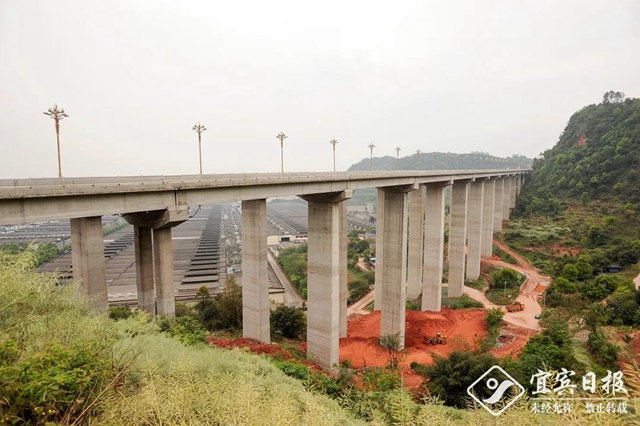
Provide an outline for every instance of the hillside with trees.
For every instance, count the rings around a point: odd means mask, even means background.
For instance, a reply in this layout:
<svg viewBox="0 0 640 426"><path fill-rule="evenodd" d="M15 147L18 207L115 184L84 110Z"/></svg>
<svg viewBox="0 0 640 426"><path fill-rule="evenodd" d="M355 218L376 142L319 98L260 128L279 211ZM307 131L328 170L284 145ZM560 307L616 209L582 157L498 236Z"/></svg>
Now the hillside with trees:
<svg viewBox="0 0 640 426"><path fill-rule="evenodd" d="M486 152L474 152L462 154L445 152L423 152L419 153L415 152L407 156L402 156L398 159L393 156L375 157L376 153L374 149L373 170L447 170L470 169L527 169L531 167L533 159L520 155L512 155L508 157L493 156ZM353 165L346 171L367 171L371 169L371 158L364 158Z"/></svg>

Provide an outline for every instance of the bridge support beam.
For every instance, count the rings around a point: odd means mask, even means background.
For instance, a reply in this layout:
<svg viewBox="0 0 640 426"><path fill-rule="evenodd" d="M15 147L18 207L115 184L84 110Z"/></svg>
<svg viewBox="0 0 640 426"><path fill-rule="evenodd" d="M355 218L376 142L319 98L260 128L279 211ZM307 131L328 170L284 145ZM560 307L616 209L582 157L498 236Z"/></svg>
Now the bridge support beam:
<svg viewBox="0 0 640 426"><path fill-rule="evenodd" d="M340 250L340 304L340 330L339 337L343 338L347 337L347 309L349 293L348 286L348 270L347 266L348 256L347 252L349 239L348 235L347 214L347 202L340 202L340 229L339 233L341 238L339 250Z"/></svg>
<svg viewBox="0 0 640 426"><path fill-rule="evenodd" d="M502 192L503 197L502 208L502 219L508 221L510 216L511 192L511 186L512 182L511 178L507 177L503 179L504 183L503 194Z"/></svg>
<svg viewBox="0 0 640 426"><path fill-rule="evenodd" d="M407 299L413 300L420 296L422 289L423 257L424 212L424 192L425 190L423 186L419 186L417 190L410 193L409 234L408 260L407 281Z"/></svg>
<svg viewBox="0 0 640 426"><path fill-rule="evenodd" d="M519 178L516 176L510 178L511 182L510 206L511 209L514 209L516 205L516 200L518 193L518 182Z"/></svg>
<svg viewBox="0 0 640 426"><path fill-rule="evenodd" d="M266 199L242 201L242 290L243 312L243 337L257 340L266 343L270 343L270 321L268 267L267 254L267 228Z"/></svg>
<svg viewBox="0 0 640 426"><path fill-rule="evenodd" d="M438 184L426 185L425 233L424 244L424 257L423 261L424 267L422 296L421 311L441 311L444 241L445 205L445 186Z"/></svg>
<svg viewBox="0 0 640 426"><path fill-rule="evenodd" d="M153 250L152 229L138 226L134 226L134 242L136 270L137 304L138 309L145 311L152 315L156 314L154 287Z"/></svg>
<svg viewBox="0 0 640 426"><path fill-rule="evenodd" d="M493 232L499 232L502 230L503 208L503 204L504 196L503 198L504 186L505 178L498 178L495 183L494 206L494 213Z"/></svg>
<svg viewBox="0 0 640 426"><path fill-rule="evenodd" d="M451 200L451 208L449 234L449 264L448 287L448 297L458 297L462 296L465 276L465 247L467 228L467 211L468 189L469 185L468 181L456 181L453 186Z"/></svg>
<svg viewBox="0 0 640 426"><path fill-rule="evenodd" d="M467 230L468 239L467 248L467 253L466 280L477 280L480 275L480 265L482 238L483 204L484 190L484 180L476 180L470 184L468 197Z"/></svg>
<svg viewBox="0 0 640 426"><path fill-rule="evenodd" d="M384 259L383 253L384 249L384 237L381 226L384 221L384 208L386 196L384 190L380 188L377 189L376 206L376 248L375 246L376 262L375 269L376 271L374 285L374 310L380 311L382 307L382 290L384 286L382 275L379 271L383 269Z"/></svg>
<svg viewBox="0 0 640 426"><path fill-rule="evenodd" d="M153 236L154 261L155 275L156 297L156 309L158 315L175 316L174 283L173 255L172 248L172 229L170 228L153 229Z"/></svg>
<svg viewBox="0 0 640 426"><path fill-rule="evenodd" d="M178 205L162 210L147 211L128 213L123 216L125 220L134 226L134 234L136 269L136 280L138 303L139 308L153 314L175 316L173 252L172 247L172 228L184 222L189 219L188 205ZM153 307L153 291L155 285L155 307Z"/></svg>
<svg viewBox="0 0 640 426"><path fill-rule="evenodd" d="M407 250L407 192L416 190L416 186L389 187L381 188L384 194L382 221L378 220L376 236L382 235L382 264L376 266L376 276L380 275L383 284L381 294L380 304L381 308L381 338L388 336L398 336L397 349L403 349L405 340L406 272ZM377 242L376 247L381 243ZM376 288L376 293L380 289Z"/></svg>
<svg viewBox="0 0 640 426"><path fill-rule="evenodd" d="M481 253L481 257L491 257L492 253L493 226L494 224L494 205L496 181L495 179L485 180L484 187L482 209L482 230Z"/></svg>
<svg viewBox="0 0 640 426"><path fill-rule="evenodd" d="M307 319L307 357L315 361L326 371L331 371L339 361L339 343L342 306L341 301L341 289L342 277L346 262L346 248L342 247L346 241L342 232L344 228L342 224L345 218L343 202L351 197L351 190L335 193L308 195L303 197L308 203L308 261L307 272L308 276Z"/></svg>
<svg viewBox="0 0 640 426"><path fill-rule="evenodd" d="M107 311L108 305L106 275L106 265L104 255L103 233L101 216L71 219L70 223L72 255L73 278L80 283L85 293L89 298L91 306L98 311Z"/></svg>

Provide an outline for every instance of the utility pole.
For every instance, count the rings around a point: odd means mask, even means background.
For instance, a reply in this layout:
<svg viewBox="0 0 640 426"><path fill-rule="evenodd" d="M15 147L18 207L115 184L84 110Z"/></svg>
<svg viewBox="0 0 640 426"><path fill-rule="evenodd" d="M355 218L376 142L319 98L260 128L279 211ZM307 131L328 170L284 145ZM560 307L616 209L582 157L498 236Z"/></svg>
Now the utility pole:
<svg viewBox="0 0 640 426"><path fill-rule="evenodd" d="M419 149L416 151L417 155L417 170L421 169L420 168L420 157L421 151Z"/></svg>
<svg viewBox="0 0 640 426"><path fill-rule="evenodd" d="M59 122L69 116L65 112L63 108L58 109L57 103L53 108L49 108L47 112L44 112L44 114L55 120L55 125L57 140L57 145L58 163L59 173L58 177L62 179L61 159L59 131L60 127Z"/></svg>
<svg viewBox="0 0 640 426"><path fill-rule="evenodd" d="M203 131L207 130L205 126L200 124L200 122L197 123L197 124L193 126L192 130L196 131L198 135L199 151L199 160L200 172L200 176L202 176L202 165L201 144L201 135Z"/></svg>
<svg viewBox="0 0 640 426"><path fill-rule="evenodd" d="M329 143L333 145L333 169L334 173L336 171L335 158L335 153L336 145L338 142L336 139L332 139Z"/></svg>
<svg viewBox="0 0 640 426"><path fill-rule="evenodd" d="M376 146L372 143L367 147L369 147L371 152L370 161L370 170L373 170L373 150Z"/></svg>
<svg viewBox="0 0 640 426"><path fill-rule="evenodd" d="M288 138L287 137L283 132L281 132L275 137L279 139L280 139L281 149L281 173L285 172L284 171L283 166L283 147L284 139Z"/></svg>
<svg viewBox="0 0 640 426"><path fill-rule="evenodd" d="M398 145L395 149L397 154L396 165L396 170L400 169L399 168L399 153L401 150L401 149Z"/></svg>

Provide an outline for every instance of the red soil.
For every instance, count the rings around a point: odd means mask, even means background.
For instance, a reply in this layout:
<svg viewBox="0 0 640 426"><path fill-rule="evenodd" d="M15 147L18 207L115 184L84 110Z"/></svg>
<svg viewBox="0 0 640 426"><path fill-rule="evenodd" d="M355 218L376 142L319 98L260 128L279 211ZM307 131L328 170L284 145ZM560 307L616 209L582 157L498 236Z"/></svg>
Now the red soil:
<svg viewBox="0 0 640 426"><path fill-rule="evenodd" d="M422 383L422 377L415 374L410 368L411 363L431 364L433 360L432 354L444 356L457 349L473 348L476 340L482 338L487 334L485 325L486 311L482 309L455 310L444 307L440 313L406 310L405 348L403 352L402 368L405 386L409 388L416 388ZM349 359L357 369L367 366L384 366L387 362L387 355L384 349L378 345L378 337L380 333L380 311L375 311L369 314L350 320L348 324L348 337L340 340L340 362ZM534 331L507 324L506 330L510 337L504 346L491 352L498 356L516 355L526 343ZM434 335L439 332L447 336L447 345L432 345L424 342L422 337Z"/></svg>

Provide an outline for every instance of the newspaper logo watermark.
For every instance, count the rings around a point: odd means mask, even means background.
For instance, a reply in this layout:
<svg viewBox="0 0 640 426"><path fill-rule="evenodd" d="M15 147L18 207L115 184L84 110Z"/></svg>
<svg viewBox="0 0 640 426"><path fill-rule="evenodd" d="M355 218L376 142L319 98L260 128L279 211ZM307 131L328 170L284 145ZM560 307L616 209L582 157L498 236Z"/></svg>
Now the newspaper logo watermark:
<svg viewBox="0 0 640 426"><path fill-rule="evenodd" d="M467 388L467 393L477 402L491 414L498 417L501 414L525 394L525 388L499 366L493 366L488 370Z"/></svg>

